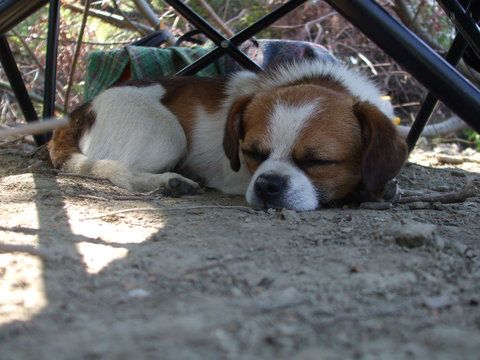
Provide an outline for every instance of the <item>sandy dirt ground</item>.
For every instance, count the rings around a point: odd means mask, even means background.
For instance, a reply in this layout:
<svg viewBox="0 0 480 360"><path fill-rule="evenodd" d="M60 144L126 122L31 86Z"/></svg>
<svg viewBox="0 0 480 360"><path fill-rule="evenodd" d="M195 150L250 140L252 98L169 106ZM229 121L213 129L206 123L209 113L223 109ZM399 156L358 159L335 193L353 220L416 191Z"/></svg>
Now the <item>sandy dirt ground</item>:
<svg viewBox="0 0 480 360"><path fill-rule="evenodd" d="M0 359L260 359L480 359L480 197L475 196L456 204L420 203L394 206L386 211L349 208L327 209L299 214L288 211L255 211L247 207L242 197L227 196L211 191L198 195L175 199L154 195L130 194L101 180L57 174L25 144L11 144L0 147ZM398 178L403 189L442 193L459 190L467 183L479 190L480 178L479 154L467 153L468 160L458 165L439 165L438 153L461 155L453 146L442 146L433 151L417 151Z"/></svg>

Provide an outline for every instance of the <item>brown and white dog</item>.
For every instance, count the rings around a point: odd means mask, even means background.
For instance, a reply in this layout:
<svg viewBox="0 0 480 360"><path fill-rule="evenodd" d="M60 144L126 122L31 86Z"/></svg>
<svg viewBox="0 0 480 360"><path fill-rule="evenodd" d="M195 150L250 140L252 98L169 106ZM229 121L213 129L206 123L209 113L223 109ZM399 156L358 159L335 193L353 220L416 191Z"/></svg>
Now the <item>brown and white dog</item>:
<svg viewBox="0 0 480 360"><path fill-rule="evenodd" d="M407 146L392 124L393 111L390 103L382 99L379 90L363 75L338 62L304 61L282 66L263 75L245 71L234 74L228 79L178 77L140 84L127 83L105 90L92 101L72 112L70 126L56 131L48 147L53 165L69 172L109 179L114 184L132 191L144 192L160 188L177 195L195 192L199 184L179 174L187 169L204 179L206 186L231 194L246 194L247 203L257 208L285 208L303 211L316 209L334 200L341 199L360 191L375 197L382 193L386 183L398 173L407 156Z"/></svg>

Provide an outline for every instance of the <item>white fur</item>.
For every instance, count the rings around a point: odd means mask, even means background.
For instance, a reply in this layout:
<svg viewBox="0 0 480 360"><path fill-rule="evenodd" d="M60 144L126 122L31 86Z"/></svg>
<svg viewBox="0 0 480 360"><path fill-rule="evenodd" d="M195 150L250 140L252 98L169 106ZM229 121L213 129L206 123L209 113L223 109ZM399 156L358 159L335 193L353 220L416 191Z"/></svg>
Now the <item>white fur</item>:
<svg viewBox="0 0 480 360"><path fill-rule="evenodd" d="M316 189L306 175L297 167L289 161L282 161L271 159L267 159L259 167L252 177L246 193L246 199L248 203L254 207L259 208L264 206L263 201L255 195L254 186L255 182L260 175L265 174L274 173L288 178L288 186L283 196L282 204L284 208L294 209L297 211L307 211L316 209L319 205Z"/></svg>
<svg viewBox="0 0 480 360"><path fill-rule="evenodd" d="M239 172L235 172L230 168L230 163L223 150L223 135L225 128L228 111L227 106L223 106L219 111L213 114L206 112L200 105L196 110L195 127L193 132L191 148L183 165L188 168L201 177L204 178L208 187L215 188L225 193L234 194L244 194L251 176L243 162Z"/></svg>
<svg viewBox="0 0 480 360"><path fill-rule="evenodd" d="M165 94L165 90L160 84L147 87L119 87L108 89L95 98L92 103L92 109L96 115L96 119L92 127L81 139L79 144L82 154L75 154L65 163L64 167L67 171L109 179L114 184L132 191L138 191L142 192L169 187L169 180L175 177L195 187L199 185L177 174L168 172L184 157L187 147L186 138L182 128L173 114L164 106L160 102L161 97Z"/></svg>
<svg viewBox="0 0 480 360"><path fill-rule="evenodd" d="M287 105L282 103L277 102L268 121L266 136L272 150L271 158L276 159L288 159L296 142L298 141L298 137L304 128L314 112L319 110L320 99L316 103L308 103L298 106Z"/></svg>
<svg viewBox="0 0 480 360"><path fill-rule="evenodd" d="M138 171L154 173L171 170L187 152L187 142L183 130L176 118L166 107L161 104L160 100L166 91L160 84L146 87L119 87L111 88L103 92L93 100L92 106L96 116L96 120L89 132L82 137L80 144L81 152L91 160L99 160L104 159L117 160L129 167Z"/></svg>
<svg viewBox="0 0 480 360"><path fill-rule="evenodd" d="M351 68L340 62L332 61L304 60L290 64L279 66L276 70L263 75L257 75L246 70L234 75L228 86L228 93L232 95L237 94L246 95L270 89L278 86L282 86L309 77L324 77L329 76L347 89L352 95L357 97L363 101L367 101L377 106L388 118L393 119L394 116L392 104L387 100L382 100L382 95L374 83L363 74ZM240 84L242 89L237 89Z"/></svg>

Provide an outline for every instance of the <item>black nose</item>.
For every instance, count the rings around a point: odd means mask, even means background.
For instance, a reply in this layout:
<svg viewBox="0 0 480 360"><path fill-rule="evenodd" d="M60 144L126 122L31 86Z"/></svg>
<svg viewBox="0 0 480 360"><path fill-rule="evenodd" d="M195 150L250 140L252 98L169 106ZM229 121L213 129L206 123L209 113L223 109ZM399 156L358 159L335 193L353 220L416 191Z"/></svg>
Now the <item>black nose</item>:
<svg viewBox="0 0 480 360"><path fill-rule="evenodd" d="M284 191L287 185L288 179L287 177L282 175L276 174L261 174L256 180L254 184L254 189L255 193L258 197L264 201L277 199Z"/></svg>

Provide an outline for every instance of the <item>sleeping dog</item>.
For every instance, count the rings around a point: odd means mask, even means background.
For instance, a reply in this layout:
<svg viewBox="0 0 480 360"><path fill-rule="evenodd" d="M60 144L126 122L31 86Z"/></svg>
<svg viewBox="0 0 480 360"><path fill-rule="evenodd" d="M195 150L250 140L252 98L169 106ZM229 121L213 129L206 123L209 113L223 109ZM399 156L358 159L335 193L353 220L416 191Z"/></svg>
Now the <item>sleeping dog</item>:
<svg viewBox="0 0 480 360"><path fill-rule="evenodd" d="M72 173L106 178L116 185L135 192L143 192L159 189L178 195L194 193L199 186L197 182L179 174L193 173L202 178L207 186L229 194L245 194L247 202L255 208L285 208L300 211L313 210L335 201L360 193L373 197L381 196L386 184L397 174L407 157L407 146L392 124L393 112L391 104L383 99L376 86L363 75L338 62L328 61L303 61L284 65L262 74L245 71L235 73L227 79L180 77L141 83L129 82L107 89L90 102L83 105L71 113L69 126L55 131L48 147L53 166Z"/></svg>

